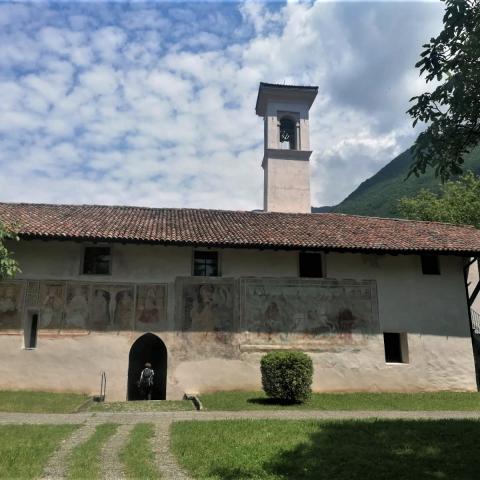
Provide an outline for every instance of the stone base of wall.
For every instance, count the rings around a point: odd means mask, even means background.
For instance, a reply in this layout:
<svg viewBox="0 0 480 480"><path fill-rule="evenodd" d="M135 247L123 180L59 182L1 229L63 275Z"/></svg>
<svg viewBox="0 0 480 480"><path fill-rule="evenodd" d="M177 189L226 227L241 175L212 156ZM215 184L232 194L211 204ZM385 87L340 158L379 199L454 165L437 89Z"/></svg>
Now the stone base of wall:
<svg viewBox="0 0 480 480"><path fill-rule="evenodd" d="M314 349L305 344L307 353L312 357L315 367L313 390L321 392L380 391L403 391L407 392L448 390L477 391L471 341L469 337L447 337L428 335L408 334L409 364L386 364L384 358L383 335L371 335L356 345L318 346ZM107 401L127 399L127 377L130 347L143 334L136 332L108 333L82 333L63 335L39 334L37 349L23 350L23 332L12 332L0 334L0 389L22 389L87 393L91 395L99 393L101 371L107 374ZM201 349L195 348L199 340L194 336L206 334L167 332L158 334L167 347L168 357L167 380L167 399L181 399L184 393L202 393L218 390L257 390L261 388L259 363L263 354L278 345L239 345L236 334L228 338L229 345L221 338L204 338Z"/></svg>

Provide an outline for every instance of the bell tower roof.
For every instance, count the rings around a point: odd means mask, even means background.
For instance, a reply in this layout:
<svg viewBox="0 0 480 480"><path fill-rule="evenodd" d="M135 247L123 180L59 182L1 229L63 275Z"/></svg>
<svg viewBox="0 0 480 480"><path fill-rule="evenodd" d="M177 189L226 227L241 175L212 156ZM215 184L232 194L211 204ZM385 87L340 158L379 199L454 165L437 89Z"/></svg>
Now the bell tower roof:
<svg viewBox="0 0 480 480"><path fill-rule="evenodd" d="M290 100L296 102L296 103L301 102L306 104L308 109L310 108L314 101L318 92L318 86L312 86L284 85L260 82L255 109L257 115L263 117L266 115L267 103L270 101L286 101Z"/></svg>

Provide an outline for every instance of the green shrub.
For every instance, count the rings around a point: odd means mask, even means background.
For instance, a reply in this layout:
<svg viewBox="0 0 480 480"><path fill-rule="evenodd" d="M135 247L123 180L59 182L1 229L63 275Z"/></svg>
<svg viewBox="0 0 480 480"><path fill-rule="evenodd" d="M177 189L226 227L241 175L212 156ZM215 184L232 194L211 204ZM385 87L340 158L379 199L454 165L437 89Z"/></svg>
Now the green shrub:
<svg viewBox="0 0 480 480"><path fill-rule="evenodd" d="M269 353L262 357L261 362L262 386L267 396L277 400L292 403L301 403L307 400L311 393L311 388L313 372L313 364L311 358L306 354L300 351L277 351Z"/></svg>

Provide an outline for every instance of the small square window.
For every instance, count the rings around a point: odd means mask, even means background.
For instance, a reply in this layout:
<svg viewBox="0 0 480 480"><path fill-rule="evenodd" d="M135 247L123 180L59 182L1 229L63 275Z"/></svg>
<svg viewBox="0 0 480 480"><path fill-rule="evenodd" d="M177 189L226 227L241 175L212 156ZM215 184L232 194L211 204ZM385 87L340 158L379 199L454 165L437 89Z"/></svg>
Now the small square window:
<svg viewBox="0 0 480 480"><path fill-rule="evenodd" d="M440 273L439 257L436 255L422 255L421 258L422 273L426 275L439 275Z"/></svg>
<svg viewBox="0 0 480 480"><path fill-rule="evenodd" d="M384 336L385 362L388 363L408 363L408 350L407 337L406 333L386 333L385 331Z"/></svg>
<svg viewBox="0 0 480 480"><path fill-rule="evenodd" d="M218 276L219 272L218 265L218 252L202 251L194 251L194 263L193 270L194 268L193 276Z"/></svg>
<svg viewBox="0 0 480 480"><path fill-rule="evenodd" d="M85 247L84 256L83 270L83 274L103 275L107 275L111 273L111 247Z"/></svg>
<svg viewBox="0 0 480 480"><path fill-rule="evenodd" d="M322 253L300 252L299 255L299 276L302 277L319 278L323 277Z"/></svg>

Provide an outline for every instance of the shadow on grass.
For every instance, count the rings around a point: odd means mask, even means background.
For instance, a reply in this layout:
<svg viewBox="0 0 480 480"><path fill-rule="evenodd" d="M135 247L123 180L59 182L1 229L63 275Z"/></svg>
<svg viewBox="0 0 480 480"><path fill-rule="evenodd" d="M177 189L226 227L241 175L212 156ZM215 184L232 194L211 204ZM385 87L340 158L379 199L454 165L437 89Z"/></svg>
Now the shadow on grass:
<svg viewBox="0 0 480 480"><path fill-rule="evenodd" d="M310 434L307 442L298 444L292 449L281 449L268 460L252 469L237 464L231 468L220 467L211 469L212 478L225 480L240 480L256 478L290 480L355 480L359 479L392 480L441 479L472 480L480 477L477 458L480 452L477 439L480 435L480 422L470 421L366 421L323 422ZM255 448L264 448L260 444Z"/></svg>
<svg viewBox="0 0 480 480"><path fill-rule="evenodd" d="M256 398L251 398L247 399L247 403L260 405L275 406L292 406L297 405L300 403L294 402L290 402L282 400L270 398L260 397Z"/></svg>

